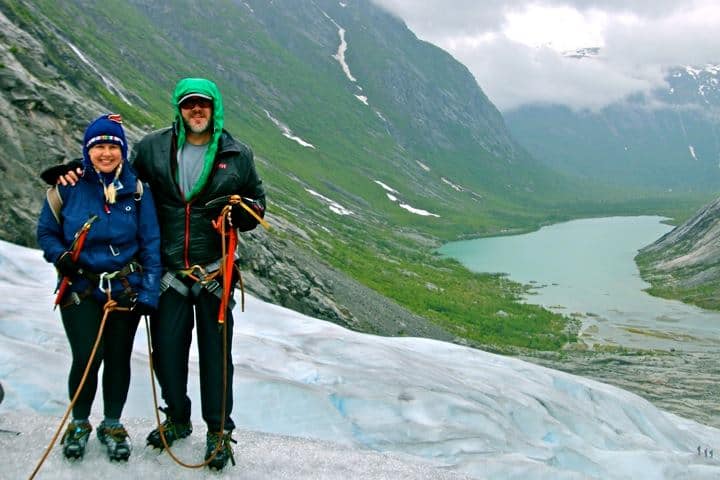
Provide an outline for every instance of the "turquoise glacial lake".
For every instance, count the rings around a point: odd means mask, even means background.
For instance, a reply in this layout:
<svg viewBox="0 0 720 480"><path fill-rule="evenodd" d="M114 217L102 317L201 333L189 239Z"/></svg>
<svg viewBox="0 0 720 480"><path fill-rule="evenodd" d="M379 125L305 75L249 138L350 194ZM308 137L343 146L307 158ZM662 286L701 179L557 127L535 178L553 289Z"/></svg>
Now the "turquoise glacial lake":
<svg viewBox="0 0 720 480"><path fill-rule="evenodd" d="M547 226L528 234L486 238L448 243L439 249L440 253L458 260L473 272L506 273L510 279L534 286L525 300L565 315L572 315L582 320L581 340L588 344L612 344L636 348L694 351L706 351L720 349L720 314L678 302L654 297L644 291L649 285L641 279L634 258L639 249L653 242L673 228L662 223L663 218L654 216L581 219Z"/></svg>

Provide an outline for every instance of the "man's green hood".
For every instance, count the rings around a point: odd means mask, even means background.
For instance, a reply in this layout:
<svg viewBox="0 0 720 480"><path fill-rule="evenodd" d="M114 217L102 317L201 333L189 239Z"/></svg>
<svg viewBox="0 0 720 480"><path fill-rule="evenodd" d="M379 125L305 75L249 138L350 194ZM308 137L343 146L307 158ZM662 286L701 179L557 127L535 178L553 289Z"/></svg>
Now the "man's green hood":
<svg viewBox="0 0 720 480"><path fill-rule="evenodd" d="M175 123L177 127L177 148L179 152L186 141L185 125L180 111L179 100L189 94L196 93L211 97L213 101L212 136L205 157L203 169L198 180L190 192L185 193L186 200L191 200L204 186L212 170L215 156L217 152L219 139L222 133L224 115L221 95L215 83L209 80L201 78L184 78L177 83L173 95L173 104L175 115Z"/></svg>

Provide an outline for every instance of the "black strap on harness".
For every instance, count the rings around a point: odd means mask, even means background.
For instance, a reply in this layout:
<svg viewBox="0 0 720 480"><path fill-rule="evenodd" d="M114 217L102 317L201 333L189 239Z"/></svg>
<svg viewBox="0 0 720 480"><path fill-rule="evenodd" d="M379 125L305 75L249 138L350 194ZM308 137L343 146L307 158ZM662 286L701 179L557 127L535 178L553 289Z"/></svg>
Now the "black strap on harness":
<svg viewBox="0 0 720 480"><path fill-rule="evenodd" d="M220 272L220 261L216 261L204 266L197 265L185 270L181 270L167 271L161 279L160 286L161 293L171 288L184 297L190 295L194 298L198 297L203 289L222 300L223 286L218 280ZM235 302L231 296L229 304L230 309L234 308Z"/></svg>
<svg viewBox="0 0 720 480"><path fill-rule="evenodd" d="M60 305L63 308L73 304L78 305L85 298L91 295L97 287L104 291L105 289L100 282L106 282L109 287L109 282L115 279L119 280L123 286L124 293L128 295L132 295L133 291L129 282L127 276L135 272L142 272L142 266L135 260L133 260L120 270L113 272L104 272L100 274L87 271L83 269L80 271L80 275L89 281L90 285L86 289L81 292L72 292L67 296L67 300Z"/></svg>

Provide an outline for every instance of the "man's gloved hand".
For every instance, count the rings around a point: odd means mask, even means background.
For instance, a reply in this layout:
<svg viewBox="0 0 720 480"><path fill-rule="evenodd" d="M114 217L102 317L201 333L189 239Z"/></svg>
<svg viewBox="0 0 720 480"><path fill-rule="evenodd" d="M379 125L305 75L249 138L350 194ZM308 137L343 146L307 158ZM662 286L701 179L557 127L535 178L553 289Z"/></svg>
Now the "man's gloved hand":
<svg viewBox="0 0 720 480"><path fill-rule="evenodd" d="M142 302L138 301L132 311L140 316L151 315L155 313L156 309Z"/></svg>
<svg viewBox="0 0 720 480"><path fill-rule="evenodd" d="M71 252L66 251L62 254L54 264L58 272L64 277L73 277L78 275L82 273L82 268L74 261L73 261Z"/></svg>
<svg viewBox="0 0 720 480"><path fill-rule="evenodd" d="M231 227L237 228L241 231L247 231L252 229L259 223L256 219L240 205L238 204L232 206L228 219ZM246 197L242 197L242 201L256 213L260 218L264 218L265 207L260 201L252 199Z"/></svg>

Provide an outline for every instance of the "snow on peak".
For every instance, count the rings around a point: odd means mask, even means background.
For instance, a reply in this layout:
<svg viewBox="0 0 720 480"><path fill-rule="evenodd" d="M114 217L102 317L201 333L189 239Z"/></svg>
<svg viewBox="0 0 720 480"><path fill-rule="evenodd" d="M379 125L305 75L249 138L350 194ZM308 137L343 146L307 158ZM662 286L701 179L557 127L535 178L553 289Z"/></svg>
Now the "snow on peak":
<svg viewBox="0 0 720 480"><path fill-rule="evenodd" d="M712 64L706 64L702 66L685 66L684 71L689 75L696 79L699 75L704 74L708 74L713 76L717 76L720 72L720 65Z"/></svg>
<svg viewBox="0 0 720 480"><path fill-rule="evenodd" d="M686 65L685 70L688 74L694 78L697 78L697 75L701 73L703 71L702 70L695 68L691 66L687 66Z"/></svg>
<svg viewBox="0 0 720 480"><path fill-rule="evenodd" d="M322 200L327 203L330 210L339 215L349 215L353 214L353 212L331 199L311 189L305 188L306 191L312 195Z"/></svg>
<svg viewBox="0 0 720 480"><path fill-rule="evenodd" d="M316 147L312 144L293 134L292 130L286 125L275 118L269 111L265 109L264 111L273 124L275 124L280 130L283 136L299 144L304 147L311 148L315 149Z"/></svg>

